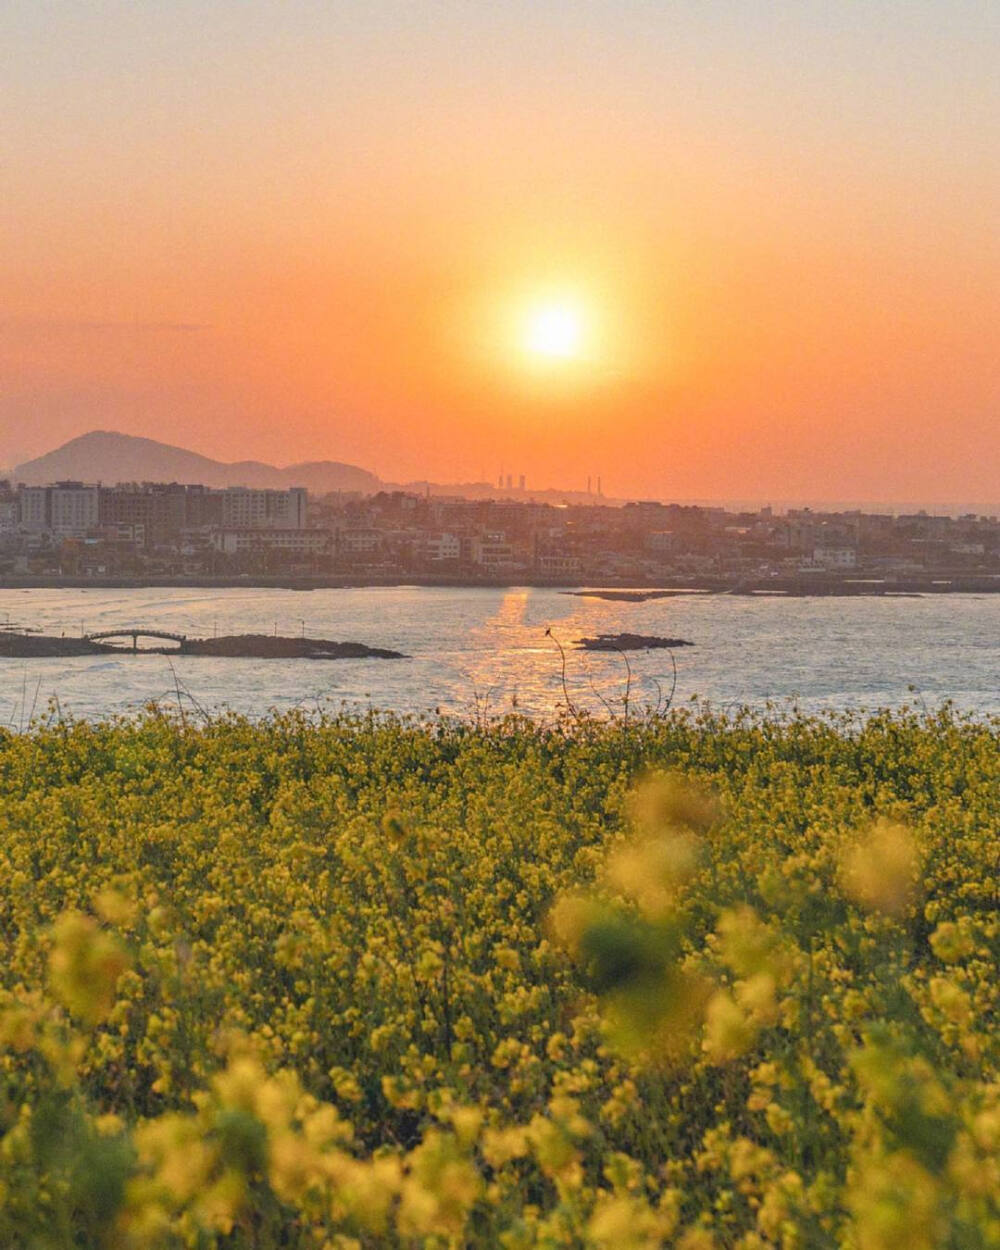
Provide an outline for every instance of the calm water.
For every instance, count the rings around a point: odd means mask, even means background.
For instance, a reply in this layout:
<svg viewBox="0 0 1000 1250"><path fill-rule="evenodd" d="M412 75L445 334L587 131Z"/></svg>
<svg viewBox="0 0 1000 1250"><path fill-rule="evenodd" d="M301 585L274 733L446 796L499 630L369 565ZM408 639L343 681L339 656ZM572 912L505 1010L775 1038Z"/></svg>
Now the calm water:
<svg viewBox="0 0 1000 1250"><path fill-rule="evenodd" d="M676 704L697 698L719 708L776 701L815 711L921 703L931 710L947 699L975 713L1000 713L1000 596L931 596L919 598L789 599L691 595L633 604L579 598L548 589L468 589L396 587L302 592L252 589L0 590L0 620L70 635L123 625L146 625L199 637L248 631L359 641L406 652L409 660L275 661L197 658L170 659L156 655L40 660L0 660L0 723L18 727L56 696L64 713L93 718L137 709L150 700L177 701L174 671L185 689L205 709L229 708L254 715L295 706L391 709L403 713L445 712L466 715L517 709L533 716L549 716L563 699L558 653L545 628L567 646L567 682L574 705L603 714L602 698L618 707L625 692L625 665L621 655L572 652L569 643L586 634L626 631L684 637L697 645L677 650ZM633 704L657 701L657 684L667 692L673 677L666 652L631 653Z"/></svg>

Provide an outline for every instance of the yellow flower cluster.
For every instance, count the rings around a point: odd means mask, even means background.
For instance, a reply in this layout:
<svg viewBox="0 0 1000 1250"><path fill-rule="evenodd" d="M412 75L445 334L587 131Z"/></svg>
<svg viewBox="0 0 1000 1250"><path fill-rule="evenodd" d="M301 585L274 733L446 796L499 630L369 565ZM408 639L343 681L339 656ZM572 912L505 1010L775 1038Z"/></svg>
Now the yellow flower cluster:
<svg viewBox="0 0 1000 1250"><path fill-rule="evenodd" d="M0 1245L128 1250L356 1250L463 1247L718 1250L989 1250L1000 1245L1000 725L942 714L775 720L680 713L625 725L534 726L514 718L484 726L371 718L176 721L153 709L138 721L40 725L0 743Z"/></svg>

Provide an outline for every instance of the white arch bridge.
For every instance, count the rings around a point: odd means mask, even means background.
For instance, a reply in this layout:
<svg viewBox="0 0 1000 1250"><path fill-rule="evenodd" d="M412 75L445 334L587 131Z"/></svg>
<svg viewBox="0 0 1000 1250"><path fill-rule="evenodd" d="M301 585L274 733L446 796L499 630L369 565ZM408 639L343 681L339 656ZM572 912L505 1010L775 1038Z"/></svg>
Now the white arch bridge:
<svg viewBox="0 0 1000 1250"><path fill-rule="evenodd" d="M134 627L128 627L100 631L84 634L84 640L92 642L110 642L116 639L131 639L131 651L137 651L139 638L172 641L182 647L186 639L186 635L167 631Z"/></svg>

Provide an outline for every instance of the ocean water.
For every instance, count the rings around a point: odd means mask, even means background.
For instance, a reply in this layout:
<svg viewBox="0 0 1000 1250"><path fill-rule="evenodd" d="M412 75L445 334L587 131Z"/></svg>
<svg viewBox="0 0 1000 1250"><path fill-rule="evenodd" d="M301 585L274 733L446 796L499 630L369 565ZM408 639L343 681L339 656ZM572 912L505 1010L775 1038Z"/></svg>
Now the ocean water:
<svg viewBox="0 0 1000 1250"><path fill-rule="evenodd" d="M137 711L150 701L260 716L272 709L385 710L401 713L490 716L514 710L538 718L552 717L565 702L596 715L621 714L627 694L632 710L665 703L672 690L674 706L697 700L719 710L745 706L814 712L912 705L932 711L948 700L963 712L1000 715L1000 595L931 595L920 597L797 598L686 594L639 603L584 598L547 588L429 588L403 587L300 591L265 589L0 590L0 621L67 636L125 625L164 629L192 636L256 632L356 641L406 652L405 660L243 660L144 654L38 660L0 659L0 724L19 729L55 701L63 714L90 719ZM581 652L571 646L581 636L624 631L684 638L695 644L672 652L658 651L628 653L628 667L622 654ZM565 686L557 640L565 648Z"/></svg>

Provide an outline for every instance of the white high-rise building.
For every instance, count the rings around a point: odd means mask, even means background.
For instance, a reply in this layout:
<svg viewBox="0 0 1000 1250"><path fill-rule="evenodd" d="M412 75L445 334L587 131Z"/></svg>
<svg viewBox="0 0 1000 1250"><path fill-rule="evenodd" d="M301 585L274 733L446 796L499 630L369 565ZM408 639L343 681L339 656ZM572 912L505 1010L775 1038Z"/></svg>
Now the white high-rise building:
<svg viewBox="0 0 1000 1250"><path fill-rule="evenodd" d="M20 524L22 529L31 532L44 532L50 529L49 493L51 488L44 486L27 486L19 490Z"/></svg>
<svg viewBox="0 0 1000 1250"><path fill-rule="evenodd" d="M97 527L99 519L99 487L78 482L62 482L54 485L24 487L19 494L21 529L31 532L49 532L66 537L80 536Z"/></svg>
<svg viewBox="0 0 1000 1250"><path fill-rule="evenodd" d="M65 536L82 536L99 525L99 490L97 486L90 486L79 483L60 483L51 488L51 528L53 533Z"/></svg>
<svg viewBox="0 0 1000 1250"><path fill-rule="evenodd" d="M222 511L222 526L226 529L304 529L306 524L306 511L307 493L304 487L295 487L284 490L258 489L242 487L232 487L223 492Z"/></svg>

